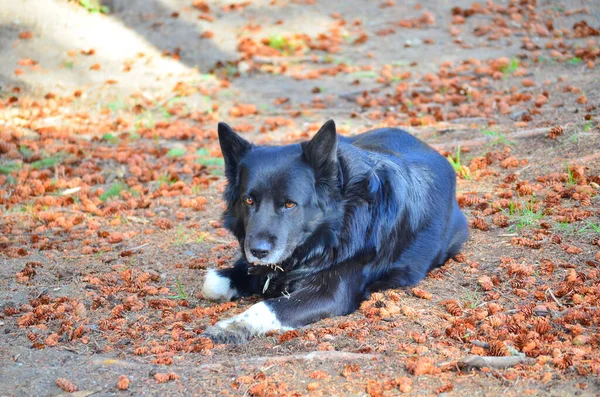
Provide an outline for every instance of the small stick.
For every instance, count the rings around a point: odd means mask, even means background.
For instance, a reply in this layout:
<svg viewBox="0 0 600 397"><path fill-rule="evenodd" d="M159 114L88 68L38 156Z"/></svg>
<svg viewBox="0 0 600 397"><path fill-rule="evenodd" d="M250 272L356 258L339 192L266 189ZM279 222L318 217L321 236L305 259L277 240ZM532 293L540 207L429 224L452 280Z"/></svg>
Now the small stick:
<svg viewBox="0 0 600 397"><path fill-rule="evenodd" d="M548 295L561 307L565 307L565 305L560 302L553 293L552 289L548 288L545 292L546 296L548 296Z"/></svg>
<svg viewBox="0 0 600 397"><path fill-rule="evenodd" d="M505 356L501 357L495 356L482 356L470 355L460 360L458 363L468 367L483 368L483 367L496 368L506 368L511 367L518 364L525 363L531 363L532 359L527 357L523 355L515 356Z"/></svg>
<svg viewBox="0 0 600 397"><path fill-rule="evenodd" d="M157 104L148 110L150 111L154 111L164 106L171 100L181 95L179 93L175 93L168 96Z"/></svg>
<svg viewBox="0 0 600 397"><path fill-rule="evenodd" d="M475 346L481 347L487 349L489 349L489 344L486 342L481 341L477 340L472 340L469 342Z"/></svg>
<svg viewBox="0 0 600 397"><path fill-rule="evenodd" d="M271 64L276 65L284 63L300 63L304 62L315 63L323 63L324 59L320 57L314 56L282 56L278 57L260 56L253 56L252 61L256 63L263 64Z"/></svg>
<svg viewBox="0 0 600 397"><path fill-rule="evenodd" d="M140 250L146 246L150 244L149 243L145 243L143 244L133 248L129 249L129 251L134 252Z"/></svg>

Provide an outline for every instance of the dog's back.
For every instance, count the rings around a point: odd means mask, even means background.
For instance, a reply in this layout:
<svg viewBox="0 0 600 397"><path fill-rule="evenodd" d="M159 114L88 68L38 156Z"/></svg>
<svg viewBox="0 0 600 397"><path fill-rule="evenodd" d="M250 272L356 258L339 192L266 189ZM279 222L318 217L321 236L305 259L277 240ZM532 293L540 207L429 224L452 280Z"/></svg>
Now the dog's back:
<svg viewBox="0 0 600 397"><path fill-rule="evenodd" d="M377 151L378 149L383 150L393 151L400 154L405 153L414 153L415 151L430 152L434 150L429 146L404 130L393 128L382 128L380 129L371 130L355 136L347 138L340 137L342 142L346 142L365 150L372 150Z"/></svg>
<svg viewBox="0 0 600 397"><path fill-rule="evenodd" d="M386 184L390 187L375 207L375 212L395 200L402 209L393 217L378 218L379 227L394 231L376 243L379 254L377 264L372 266L373 272L371 280L375 285L367 287L367 294L372 291L399 285L412 285L422 279L427 271L444 263L448 259L456 255L468 237L468 227L466 219L458 207L455 197L455 172L447 160L431 147L405 131L393 128L375 129L350 138L341 138L340 153L342 158L346 157L347 162L366 162L375 170L374 175L379 182L381 190ZM404 237L411 235L410 242ZM367 153L361 158L359 152ZM348 149L345 145L350 145L352 149ZM391 252L386 252L391 245ZM404 224L410 223L410 227Z"/></svg>

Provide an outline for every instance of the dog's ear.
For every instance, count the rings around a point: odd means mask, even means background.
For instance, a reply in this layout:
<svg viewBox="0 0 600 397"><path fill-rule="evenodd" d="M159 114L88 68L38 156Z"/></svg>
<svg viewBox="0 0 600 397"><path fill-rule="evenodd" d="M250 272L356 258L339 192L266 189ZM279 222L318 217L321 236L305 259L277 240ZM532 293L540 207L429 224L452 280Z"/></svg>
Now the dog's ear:
<svg viewBox="0 0 600 397"><path fill-rule="evenodd" d="M225 173L228 178L231 179L235 176L240 159L251 149L252 145L237 134L234 131L230 126L223 122L218 122L218 133L220 145L224 160L225 166Z"/></svg>
<svg viewBox="0 0 600 397"><path fill-rule="evenodd" d="M302 148L304 156L309 164L314 168L318 180L334 178L337 172L337 146L338 141L335 124L333 120L329 120L323 125L317 133L310 141L302 143Z"/></svg>

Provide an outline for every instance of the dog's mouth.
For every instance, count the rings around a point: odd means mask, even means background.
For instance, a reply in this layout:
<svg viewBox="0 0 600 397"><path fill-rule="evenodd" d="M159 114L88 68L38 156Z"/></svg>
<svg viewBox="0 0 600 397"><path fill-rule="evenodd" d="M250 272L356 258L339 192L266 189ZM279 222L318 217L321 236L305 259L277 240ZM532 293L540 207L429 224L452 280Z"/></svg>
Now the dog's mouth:
<svg viewBox="0 0 600 397"><path fill-rule="evenodd" d="M267 267L275 271L279 271L284 272L284 270L280 263L266 263L254 262L256 263L251 263L251 265L256 266Z"/></svg>
<svg viewBox="0 0 600 397"><path fill-rule="evenodd" d="M263 258L259 258L252 254L250 250L244 249L245 256L248 262L252 267L257 268L269 269L275 272L284 272L284 263L288 256L282 249L276 249L268 255Z"/></svg>

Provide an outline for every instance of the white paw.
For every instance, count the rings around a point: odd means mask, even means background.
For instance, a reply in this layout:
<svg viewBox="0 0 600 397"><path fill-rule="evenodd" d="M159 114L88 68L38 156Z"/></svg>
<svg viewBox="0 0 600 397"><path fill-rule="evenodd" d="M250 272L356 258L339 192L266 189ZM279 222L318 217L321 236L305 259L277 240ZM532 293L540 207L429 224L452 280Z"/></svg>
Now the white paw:
<svg viewBox="0 0 600 397"><path fill-rule="evenodd" d="M263 302L259 302L244 312L238 315L228 319L220 321L214 325L226 329L233 325L238 326L243 326L255 335L264 334L269 331L276 330L289 330L293 328L283 326L268 306Z"/></svg>
<svg viewBox="0 0 600 397"><path fill-rule="evenodd" d="M202 291L203 298L216 301L228 301L237 296L237 291L231 287L230 278L220 276L216 270L211 269L207 272Z"/></svg>
<svg viewBox="0 0 600 397"><path fill-rule="evenodd" d="M262 335L270 331L276 330L283 331L291 330L293 328L283 326L272 311L264 302L260 302L244 312L229 319L220 321L205 331L204 335L220 343L241 343L246 341L252 337Z"/></svg>

